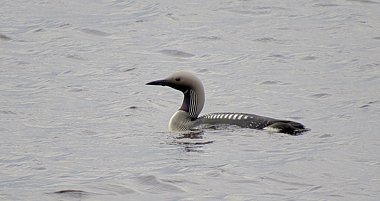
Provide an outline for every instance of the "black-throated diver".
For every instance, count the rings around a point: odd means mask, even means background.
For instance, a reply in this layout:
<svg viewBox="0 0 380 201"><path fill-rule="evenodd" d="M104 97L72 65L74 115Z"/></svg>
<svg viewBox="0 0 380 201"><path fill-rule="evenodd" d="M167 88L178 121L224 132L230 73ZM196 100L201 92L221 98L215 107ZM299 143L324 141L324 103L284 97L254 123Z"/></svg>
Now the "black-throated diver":
<svg viewBox="0 0 380 201"><path fill-rule="evenodd" d="M200 79L193 73L186 71L180 71L173 74L166 79L158 80L147 83L147 85L155 85L168 86L183 92L184 96L182 105L176 113L171 118L168 126L170 131L183 131L210 127L220 125L236 125L244 128L261 129L268 130L272 132L277 132L295 135L309 130L300 123L286 120L282 120L245 113L211 113L198 117L202 110L205 102L205 95L204 88Z"/></svg>

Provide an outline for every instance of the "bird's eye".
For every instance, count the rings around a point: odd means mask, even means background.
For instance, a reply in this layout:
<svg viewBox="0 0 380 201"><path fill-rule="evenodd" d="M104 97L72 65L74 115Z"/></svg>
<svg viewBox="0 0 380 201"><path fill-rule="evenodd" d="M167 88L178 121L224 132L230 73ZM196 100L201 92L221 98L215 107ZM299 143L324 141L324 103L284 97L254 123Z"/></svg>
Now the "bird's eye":
<svg viewBox="0 0 380 201"><path fill-rule="evenodd" d="M182 79L179 78L174 79L178 82Z"/></svg>

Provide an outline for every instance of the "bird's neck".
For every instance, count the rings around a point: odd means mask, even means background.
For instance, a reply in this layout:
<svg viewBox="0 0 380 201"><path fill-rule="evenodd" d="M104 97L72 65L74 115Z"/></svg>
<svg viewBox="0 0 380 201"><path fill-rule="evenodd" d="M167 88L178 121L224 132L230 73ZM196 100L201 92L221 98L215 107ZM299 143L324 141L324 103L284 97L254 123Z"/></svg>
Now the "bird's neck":
<svg viewBox="0 0 380 201"><path fill-rule="evenodd" d="M189 117L193 119L196 119L202 110L203 108L205 99L204 92L203 90L199 91L197 91L193 89L189 89L184 92L184 97L182 105L179 110L181 110L187 112Z"/></svg>

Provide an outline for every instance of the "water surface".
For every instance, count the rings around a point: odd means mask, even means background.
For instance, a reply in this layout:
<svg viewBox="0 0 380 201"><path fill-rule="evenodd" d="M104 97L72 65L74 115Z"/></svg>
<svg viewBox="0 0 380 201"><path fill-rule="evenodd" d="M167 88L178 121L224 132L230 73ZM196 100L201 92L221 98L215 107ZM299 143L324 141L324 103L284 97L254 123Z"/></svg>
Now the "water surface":
<svg viewBox="0 0 380 201"><path fill-rule="evenodd" d="M40 1L4 0L0 9L0 134L0 200L340 200L380 200L380 139L379 135L380 103L380 2L375 0L309 1L151 1L90 0L84 1ZM302 122L313 130L301 136L293 136L246 129L207 130L200 133L175 134L167 131L167 123L182 101L181 93L170 88L145 86L146 82L163 78L176 71L184 69L194 71L204 81L207 97L203 114L210 112L245 112Z"/></svg>

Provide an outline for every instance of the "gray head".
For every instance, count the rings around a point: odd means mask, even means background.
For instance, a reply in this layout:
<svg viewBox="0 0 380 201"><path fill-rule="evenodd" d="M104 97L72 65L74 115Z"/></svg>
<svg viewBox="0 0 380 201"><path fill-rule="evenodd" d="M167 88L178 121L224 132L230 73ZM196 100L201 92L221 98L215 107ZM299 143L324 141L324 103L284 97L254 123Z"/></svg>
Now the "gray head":
<svg viewBox="0 0 380 201"><path fill-rule="evenodd" d="M191 118L197 118L203 108L205 100L204 88L200 79L193 73L186 71L179 71L162 80L158 80L147 83L147 85L155 85L168 86L184 93L184 99L182 105L180 109L187 112Z"/></svg>

